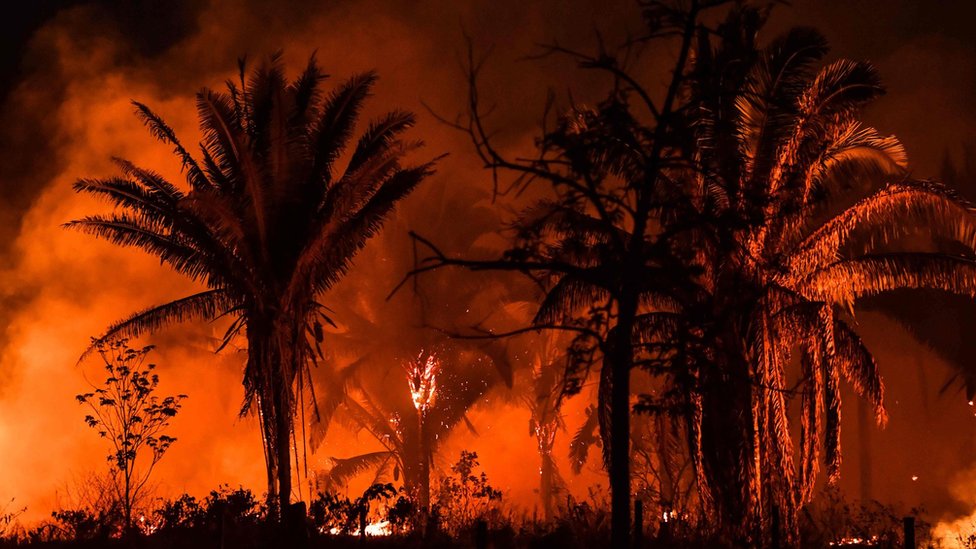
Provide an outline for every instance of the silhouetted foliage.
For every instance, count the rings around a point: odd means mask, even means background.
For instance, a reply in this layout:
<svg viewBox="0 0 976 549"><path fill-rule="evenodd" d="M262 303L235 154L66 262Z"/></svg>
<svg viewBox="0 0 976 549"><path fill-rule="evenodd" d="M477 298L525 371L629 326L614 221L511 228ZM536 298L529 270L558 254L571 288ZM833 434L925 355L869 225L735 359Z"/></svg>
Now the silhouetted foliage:
<svg viewBox="0 0 976 549"><path fill-rule="evenodd" d="M320 492L308 509L312 525L319 533L332 534L352 534L365 535L365 530L368 524L382 520L389 521L380 508L373 512L373 507L381 503L388 509L396 506L390 506L389 501L397 495L397 490L389 483L383 484L377 483L368 487L361 496L353 500L328 492ZM397 517L401 525L407 520ZM403 511L403 503L399 511Z"/></svg>
<svg viewBox="0 0 976 549"><path fill-rule="evenodd" d="M456 535L473 527L476 521L500 523L499 511L496 504L502 499L502 492L491 485L485 472L477 470L479 464L476 452L462 450L457 462L451 466L451 474L441 478L438 486L436 513L439 525L448 532Z"/></svg>
<svg viewBox="0 0 976 549"><path fill-rule="evenodd" d="M804 510L800 518L800 539L803 547L824 547L832 545L857 545L856 540L860 540L860 546L868 547L903 548L903 518L910 515L916 521L916 547L932 547L929 533L931 526L921 518L919 509L901 509L875 501L848 501L836 487L826 487Z"/></svg>
<svg viewBox="0 0 976 549"><path fill-rule="evenodd" d="M101 386L93 386L94 392L77 395L78 402L88 406L92 413L85 416L86 423L102 437L108 440L113 450L108 459L111 466L113 486L120 507L125 530L134 528L132 517L133 508L141 501L153 469L176 439L164 433L170 421L180 411L185 395L159 397L155 394L159 381L154 364L144 362L152 347L132 350L125 339L97 343L96 350L104 363L108 376Z"/></svg>
<svg viewBox="0 0 976 549"><path fill-rule="evenodd" d="M27 532L26 540L32 543L59 541L106 541L111 537L117 535L123 524L121 512L115 507L110 509L95 511L87 509L64 509L52 512L51 516L53 520L45 522Z"/></svg>
<svg viewBox="0 0 976 549"><path fill-rule="evenodd" d="M159 531L179 529L195 529L205 527L207 515L205 508L199 503L195 497L188 494L183 494L175 499L162 502L159 507L153 513L157 520Z"/></svg>

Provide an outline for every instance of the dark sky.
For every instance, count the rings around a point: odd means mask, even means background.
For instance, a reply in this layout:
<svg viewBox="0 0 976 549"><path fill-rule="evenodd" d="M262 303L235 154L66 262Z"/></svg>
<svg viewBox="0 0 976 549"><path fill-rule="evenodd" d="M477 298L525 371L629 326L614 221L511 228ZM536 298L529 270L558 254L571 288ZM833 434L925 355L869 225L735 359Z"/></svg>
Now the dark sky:
<svg viewBox="0 0 976 549"><path fill-rule="evenodd" d="M45 278L64 271L58 264L42 262L15 245L34 237L24 218L54 225L67 219L42 217L33 206L66 177L92 174L62 172L101 165L84 155L110 156L118 152L76 143L90 119L72 119L86 98L119 83L132 86L121 91L165 105L185 99L202 85L218 85L233 69L234 59L241 54L262 55L284 46L317 51L327 70L332 62L343 70L377 68L405 107L422 111L421 99L453 115L464 92L456 60L463 26L481 47L496 45L486 91L515 107L508 122L524 124L541 110L544 85L585 90L595 82L564 63L528 64L517 57L531 53L533 44L554 40L584 48L591 46L594 29L615 34L635 23L633 3L623 0L516 0L467 2L390 0L261 2L224 0L135 2L99 0L24 1L0 20L0 270L6 271L0 304L15 326L25 325L51 305L49 297L38 297L46 286L58 286L70 298L93 290L82 283ZM833 46L833 55L872 60L888 85L888 94L869 110L867 120L884 133L895 133L906 145L917 176L937 176L947 150L960 165L964 143L976 137L976 7L972 1L801 0L775 9L766 37L791 25L809 25L824 31ZM940 428L943 414L957 414L956 403L933 400L949 369L888 319L867 314L863 328L886 373L892 392L892 427L876 437L876 455L890 465L878 466L893 490L881 493L948 510L953 472L972 466L962 450L972 450L973 424L961 429L955 416ZM963 359L976 353L976 347L966 345L976 324L976 313L953 302L904 297L895 309L950 339L948 355ZM471 181L472 163L464 140L428 124L431 147L453 152L439 178ZM959 436L932 450L937 462L926 462L919 452L902 452L924 433L926 443ZM949 469L937 474L938 482L915 486L905 479L922 467ZM105 132L139 131L134 117L116 126L106 123ZM22 332L3 329L3 342L24 340ZM509 137L512 145L531 145L526 126L522 136ZM82 281L101 282L101 278L80 267ZM13 364L6 349L0 356L0 369ZM126 313L112 300L112 317ZM91 333L71 334L83 343ZM923 397L908 392L923 385Z"/></svg>

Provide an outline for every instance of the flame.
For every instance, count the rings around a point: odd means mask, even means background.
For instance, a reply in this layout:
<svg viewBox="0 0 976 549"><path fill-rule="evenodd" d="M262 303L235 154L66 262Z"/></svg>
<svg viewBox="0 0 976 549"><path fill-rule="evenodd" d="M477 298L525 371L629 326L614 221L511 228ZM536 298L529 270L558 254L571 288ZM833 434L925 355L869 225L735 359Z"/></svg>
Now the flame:
<svg viewBox="0 0 976 549"><path fill-rule="evenodd" d="M856 546L873 545L877 543L879 539L877 535L874 535L869 538L853 537L843 538L839 540L829 543L829 546Z"/></svg>
<svg viewBox="0 0 976 549"><path fill-rule="evenodd" d="M381 521L372 522L366 525L365 530L365 536L388 536L392 534L390 523L385 520L379 520ZM332 528L327 532L333 535L338 535L342 533L340 529L336 528ZM353 531L349 534L355 536L360 536L360 530Z"/></svg>
<svg viewBox="0 0 976 549"><path fill-rule="evenodd" d="M416 360L407 365L407 378L414 406L422 415L436 403L437 384L436 379L440 364L435 355L430 353L424 361L422 351Z"/></svg>
<svg viewBox="0 0 976 549"><path fill-rule="evenodd" d="M158 525L152 521L147 520L146 515L139 515L137 527L142 534L148 536L154 534L158 529Z"/></svg>
<svg viewBox="0 0 976 549"><path fill-rule="evenodd" d="M539 451L542 455L550 455L554 442L558 426L557 421L551 421L544 423L535 422L533 427Z"/></svg>

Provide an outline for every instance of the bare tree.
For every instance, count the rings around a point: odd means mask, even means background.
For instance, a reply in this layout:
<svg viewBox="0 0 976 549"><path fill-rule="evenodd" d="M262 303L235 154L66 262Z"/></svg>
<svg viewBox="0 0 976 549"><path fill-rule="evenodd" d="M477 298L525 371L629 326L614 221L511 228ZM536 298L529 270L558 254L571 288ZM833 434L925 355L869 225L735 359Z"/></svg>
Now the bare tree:
<svg viewBox="0 0 976 549"><path fill-rule="evenodd" d="M646 23L645 32L614 52L601 47L593 56L553 45L546 52L565 54L578 61L581 67L609 74L612 84L604 100L594 107L574 105L549 129L551 103L546 107L536 153L527 158L509 158L496 147L479 94L478 77L483 64L469 49L468 108L466 115L447 123L468 134L484 165L493 173L497 192L522 192L531 187L544 198L521 212L514 224L515 235L511 247L500 257L488 259L458 258L444 253L430 238L415 236L432 253L410 276L447 266L526 273L542 287L544 295L532 324L523 331L550 329L572 332L576 336L569 348L568 392L576 391L590 370L597 366L600 380L598 414L606 466L610 477L612 512L612 547L628 547L630 532L630 373L641 362L635 355L651 325L672 322L671 312L663 306L677 292L695 292L695 283L673 271L678 264L659 232L658 221L674 169L689 165L693 160L682 153L691 135L687 120L687 102L684 93L696 37L707 27L701 20L703 13L727 2L692 0L686 3L658 1L639 2ZM672 69L662 90L644 87L629 70L627 60L653 40L675 53ZM500 176L512 175L511 185L501 186Z"/></svg>

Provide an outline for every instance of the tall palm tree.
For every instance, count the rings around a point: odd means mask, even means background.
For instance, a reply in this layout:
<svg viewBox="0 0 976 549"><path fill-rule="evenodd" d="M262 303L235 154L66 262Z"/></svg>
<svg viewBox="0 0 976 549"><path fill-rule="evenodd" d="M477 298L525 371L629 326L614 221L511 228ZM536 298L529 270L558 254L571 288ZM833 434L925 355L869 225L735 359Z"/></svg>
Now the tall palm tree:
<svg viewBox="0 0 976 549"><path fill-rule="evenodd" d="M822 458L832 481L840 472L841 378L874 405L879 423L884 421L883 386L877 365L854 328L855 301L895 289L930 288L972 296L976 293L976 221L968 205L942 184L908 178L906 153L896 138L883 136L857 121L863 106L883 92L876 72L870 64L842 59L824 64L828 44L812 29L795 28L759 50L752 41L763 17L756 9L735 9L713 39L703 34L698 42L689 114L697 133L691 146L696 170L674 175L677 184L671 210L662 213L662 230L704 291L671 306L678 319L673 325L653 327L657 338L674 339L681 330L688 350L672 354L670 368L676 384L681 385L699 486L725 531L753 544L762 544L779 535L795 536L797 508L810 499ZM943 254L897 250L898 240L919 230L961 243L965 254ZM800 439L798 453L791 432L790 404L798 399Z"/></svg>
<svg viewBox="0 0 976 549"><path fill-rule="evenodd" d="M316 299L343 277L353 257L377 231L396 203L432 172L432 163L404 165L404 157L420 144L401 140L401 134L415 123L411 113L396 110L372 122L348 153L359 112L377 77L371 72L354 76L324 96L320 83L326 78L313 57L297 80L288 82L280 55L275 55L247 76L241 62L239 84L228 82L226 94L205 88L197 94L197 107L203 138L199 160L191 155L164 121L146 106L135 102L138 114L155 138L172 146L183 167L187 185L181 188L154 172L118 159L122 177L79 180L75 190L107 198L117 208L112 214L87 216L66 225L122 245L134 247L156 256L175 271L207 287L202 292L143 310L110 326L95 344L114 338L139 336L170 323L196 318L211 319L225 315L234 318L227 337L245 330L249 353L243 375L245 398L242 415L256 405L264 441L268 480L268 498L284 513L291 495L290 448L294 429L293 417L301 395L311 384L308 369L315 341L321 340L322 322L331 322Z"/></svg>

